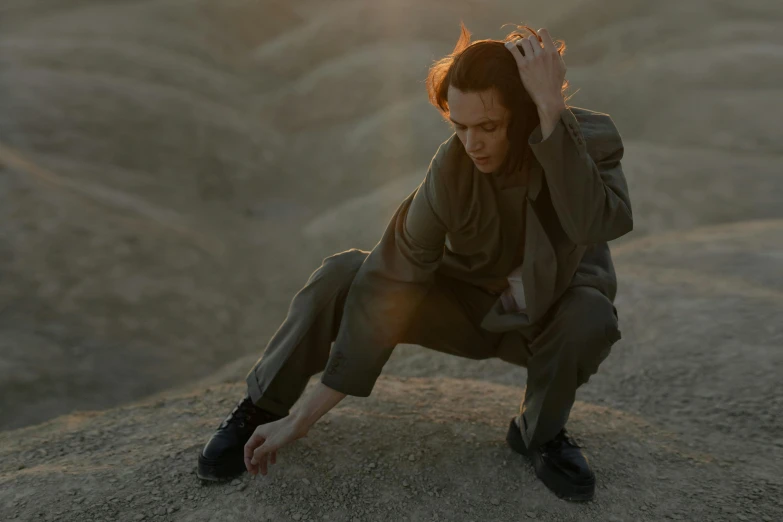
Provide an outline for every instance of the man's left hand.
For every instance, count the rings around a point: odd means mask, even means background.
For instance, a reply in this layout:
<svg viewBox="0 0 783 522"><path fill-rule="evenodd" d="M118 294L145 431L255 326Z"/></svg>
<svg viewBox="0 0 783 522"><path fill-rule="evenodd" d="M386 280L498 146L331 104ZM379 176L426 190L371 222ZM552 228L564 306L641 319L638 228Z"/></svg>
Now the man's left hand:
<svg viewBox="0 0 783 522"><path fill-rule="evenodd" d="M505 43L506 47L514 56L523 85L540 111L550 111L564 104L562 96L562 88L565 78L566 66L547 29L542 28L538 30L541 39L541 43L536 36L531 34L528 38L519 38Z"/></svg>

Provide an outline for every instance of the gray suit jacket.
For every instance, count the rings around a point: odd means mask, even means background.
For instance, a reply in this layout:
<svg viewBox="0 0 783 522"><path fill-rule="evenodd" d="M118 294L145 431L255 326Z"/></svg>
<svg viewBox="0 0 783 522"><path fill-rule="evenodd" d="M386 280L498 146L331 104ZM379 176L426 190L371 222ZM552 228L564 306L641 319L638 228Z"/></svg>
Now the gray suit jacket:
<svg viewBox="0 0 783 522"><path fill-rule="evenodd" d="M524 291L522 313L507 313L499 297L480 325L489 331L502 332L524 327L540 320L569 286L592 285L614 302L617 282L607 242L633 230L633 220L627 183L620 164L624 150L621 137L609 115L576 107L564 108L553 132L543 141L540 124L528 138L534 157L526 178L502 182L478 171L454 134L440 146L421 185L400 204L383 235L359 269L346 299L343 318L322 379L326 385L350 395L368 396L383 367L420 302L428 292L435 271L486 288L507 286L506 278L519 263L520 242L525 242L521 273Z"/></svg>

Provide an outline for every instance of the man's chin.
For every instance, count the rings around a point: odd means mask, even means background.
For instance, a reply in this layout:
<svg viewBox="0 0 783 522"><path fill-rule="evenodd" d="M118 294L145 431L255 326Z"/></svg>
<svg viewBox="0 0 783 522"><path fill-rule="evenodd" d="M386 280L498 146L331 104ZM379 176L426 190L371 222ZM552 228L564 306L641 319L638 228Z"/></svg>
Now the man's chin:
<svg viewBox="0 0 783 522"><path fill-rule="evenodd" d="M479 171L483 173L488 174L492 173L494 170L491 165L479 165L474 163L474 164Z"/></svg>

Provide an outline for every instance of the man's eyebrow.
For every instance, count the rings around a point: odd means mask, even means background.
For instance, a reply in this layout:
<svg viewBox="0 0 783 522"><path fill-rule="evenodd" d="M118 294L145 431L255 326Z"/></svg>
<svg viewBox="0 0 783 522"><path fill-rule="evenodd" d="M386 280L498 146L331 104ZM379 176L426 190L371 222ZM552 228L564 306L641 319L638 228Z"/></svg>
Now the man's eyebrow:
<svg viewBox="0 0 783 522"><path fill-rule="evenodd" d="M485 123L491 123L495 124L499 123L495 120L490 119L485 117L485 119L480 121L475 124L477 125L481 125ZM458 122L449 117L450 121L452 121L454 124L459 125L465 126L465 125Z"/></svg>

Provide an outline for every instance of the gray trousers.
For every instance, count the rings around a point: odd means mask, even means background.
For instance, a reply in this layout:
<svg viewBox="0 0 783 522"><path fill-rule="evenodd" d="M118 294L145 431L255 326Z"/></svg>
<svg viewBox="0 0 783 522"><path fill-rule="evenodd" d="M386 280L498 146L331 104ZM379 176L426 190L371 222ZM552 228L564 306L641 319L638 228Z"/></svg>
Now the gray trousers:
<svg viewBox="0 0 783 522"><path fill-rule="evenodd" d="M434 284L414 315L402 342L472 359L497 358L527 368L527 386L519 410L523 437L528 446L541 444L552 438L565 425L575 399L576 390L597 372L599 364L608 356L612 344L621 338L616 309L611 301L595 288L584 286L570 287L540 321L524 329L495 333L480 329L481 321L498 297L481 288L436 272ZM285 320L270 340L263 354L247 375L248 394L257 406L282 416L286 415L302 394L311 376L324 371L342 318L344 303L354 277L369 252L352 249L326 258L292 300Z"/></svg>

